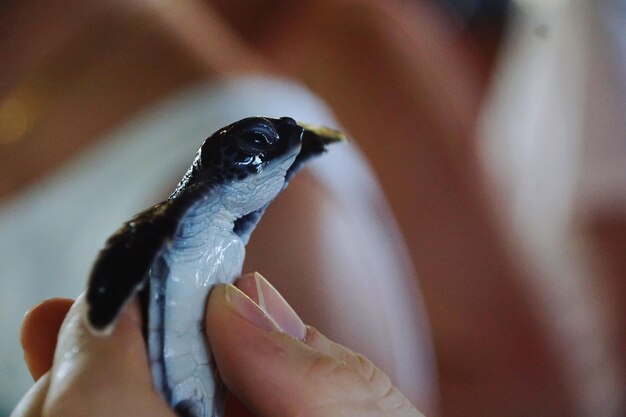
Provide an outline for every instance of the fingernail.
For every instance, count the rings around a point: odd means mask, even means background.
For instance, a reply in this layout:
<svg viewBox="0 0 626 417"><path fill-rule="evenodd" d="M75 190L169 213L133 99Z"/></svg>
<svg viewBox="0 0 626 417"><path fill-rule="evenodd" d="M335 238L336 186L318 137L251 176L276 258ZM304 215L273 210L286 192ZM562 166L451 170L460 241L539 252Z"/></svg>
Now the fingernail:
<svg viewBox="0 0 626 417"><path fill-rule="evenodd" d="M272 318L268 316L264 310L238 288L232 285L227 285L225 289L225 296L227 303L245 319L252 324L263 329L271 331L281 331L280 327L274 322Z"/></svg>
<svg viewBox="0 0 626 417"><path fill-rule="evenodd" d="M301 340L306 337L307 329L304 323L293 309L276 289L259 273L246 274L236 281L235 285L253 301L278 325L281 331Z"/></svg>

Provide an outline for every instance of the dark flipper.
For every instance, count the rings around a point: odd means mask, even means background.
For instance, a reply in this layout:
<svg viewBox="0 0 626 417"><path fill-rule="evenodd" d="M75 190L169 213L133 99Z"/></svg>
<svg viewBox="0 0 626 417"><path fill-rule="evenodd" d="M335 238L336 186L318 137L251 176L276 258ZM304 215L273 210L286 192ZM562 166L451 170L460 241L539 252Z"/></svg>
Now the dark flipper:
<svg viewBox="0 0 626 417"><path fill-rule="evenodd" d="M172 239L178 227L181 206L173 200L167 200L139 214L125 224L112 236L107 241L105 247L101 250L92 270L89 281L87 292L88 311L87 315L90 326L96 331L105 332L109 326L113 324L123 306L144 286L151 265L166 243Z"/></svg>

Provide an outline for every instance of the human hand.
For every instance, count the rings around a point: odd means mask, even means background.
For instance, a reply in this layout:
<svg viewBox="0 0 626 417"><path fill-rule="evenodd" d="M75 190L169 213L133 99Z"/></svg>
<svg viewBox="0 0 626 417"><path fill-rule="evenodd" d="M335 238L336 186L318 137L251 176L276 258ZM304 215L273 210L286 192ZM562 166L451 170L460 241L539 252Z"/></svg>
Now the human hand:
<svg viewBox="0 0 626 417"><path fill-rule="evenodd" d="M219 371L229 389L246 407L231 398L227 404L226 416L281 416L296 415L319 416L335 415L360 416L417 416L421 415L393 385L387 376L367 359L328 339L313 328L307 327L273 287L258 274L250 274L238 279L236 286L220 285L212 291L207 305L206 324L209 337ZM114 332L108 337L95 336L86 329L82 317L85 302L82 296L70 307L73 301L65 299L48 300L29 312L23 326L22 341L28 366L37 382L13 412L12 417L89 415L144 416L155 417L176 415L153 389L141 327L141 317L137 303L130 304L123 313ZM60 327L57 344L55 331Z"/></svg>

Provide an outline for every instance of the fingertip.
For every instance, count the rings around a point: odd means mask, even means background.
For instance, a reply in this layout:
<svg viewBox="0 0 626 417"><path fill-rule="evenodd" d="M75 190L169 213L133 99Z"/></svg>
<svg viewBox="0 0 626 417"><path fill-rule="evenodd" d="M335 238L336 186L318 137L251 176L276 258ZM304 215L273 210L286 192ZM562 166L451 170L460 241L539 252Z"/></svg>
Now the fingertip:
<svg viewBox="0 0 626 417"><path fill-rule="evenodd" d="M153 390L152 380L145 341L142 331L140 309L137 301L133 300L122 311L110 334L98 335L88 329L85 318L87 303L84 295L78 297L63 323L60 330L51 373L51 385L47 395L46 404L53 404L49 411L50 415L66 415L69 410L92 405L100 410L106 410L108 415L140 415L129 411L122 413L124 407L142 407L141 402L136 399L141 396L149 397L150 407L161 408L164 404L157 392ZM72 397L74 404L66 400ZM116 402L111 402L111 398L115 398ZM143 415L151 415L146 411Z"/></svg>
<svg viewBox="0 0 626 417"><path fill-rule="evenodd" d="M301 340L305 339L307 330L306 326L302 320L281 294L272 286L270 282L259 273L245 274L235 282L235 286L250 298L276 324L281 331Z"/></svg>
<svg viewBox="0 0 626 417"><path fill-rule="evenodd" d="M60 328L65 318L73 303L73 300L65 298L53 298L44 301L31 308L25 315L21 329L20 340L24 353L24 358L27 366L35 382L51 368Z"/></svg>

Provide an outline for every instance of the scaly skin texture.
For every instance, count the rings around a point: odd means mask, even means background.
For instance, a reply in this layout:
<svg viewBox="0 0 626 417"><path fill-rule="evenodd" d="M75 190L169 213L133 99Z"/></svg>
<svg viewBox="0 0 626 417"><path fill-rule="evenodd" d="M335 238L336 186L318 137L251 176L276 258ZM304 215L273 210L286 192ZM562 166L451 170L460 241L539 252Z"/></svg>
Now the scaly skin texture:
<svg viewBox="0 0 626 417"><path fill-rule="evenodd" d="M287 182L309 158L321 154L327 144L344 138L336 131L301 126L289 118L273 119L256 117L244 119L219 130L204 142L190 168L168 200L158 204L133 218L111 237L97 259L91 274L87 294L88 307L86 321L92 332L105 336L111 333L121 308L139 293L143 304L148 353L155 388L181 417L210 417L223 415L225 391L215 369L210 351L205 341L203 315L208 294L215 284L233 282L241 273L246 243L264 211L271 202L285 187Z"/></svg>

